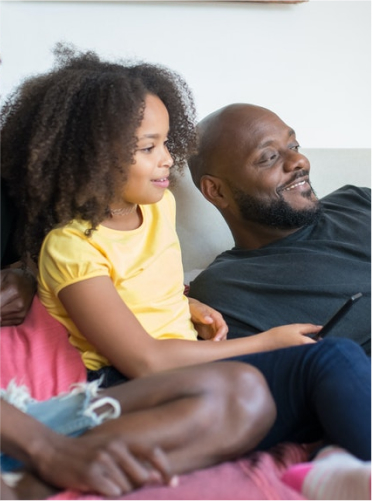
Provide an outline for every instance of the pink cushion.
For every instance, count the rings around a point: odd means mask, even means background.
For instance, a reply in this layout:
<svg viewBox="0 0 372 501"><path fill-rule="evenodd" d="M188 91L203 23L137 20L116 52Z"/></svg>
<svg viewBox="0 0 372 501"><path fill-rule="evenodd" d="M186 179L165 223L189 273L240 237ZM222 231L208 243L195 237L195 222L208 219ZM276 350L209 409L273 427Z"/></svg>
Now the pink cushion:
<svg viewBox="0 0 372 501"><path fill-rule="evenodd" d="M31 396L39 400L44 400L56 395L61 392L67 391L72 383L86 381L86 370L82 362L79 352L69 343L66 329L49 314L36 295L30 310L23 324L16 326L1 328L0 341L1 348L0 353L0 384L2 388L6 387L11 379L15 379L16 383L28 386Z"/></svg>

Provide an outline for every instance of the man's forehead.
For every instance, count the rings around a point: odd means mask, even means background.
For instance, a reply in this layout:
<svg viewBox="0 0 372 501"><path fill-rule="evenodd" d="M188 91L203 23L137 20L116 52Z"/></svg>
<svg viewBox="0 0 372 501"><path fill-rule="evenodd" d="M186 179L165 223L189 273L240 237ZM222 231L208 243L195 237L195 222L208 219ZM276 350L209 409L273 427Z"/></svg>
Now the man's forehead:
<svg viewBox="0 0 372 501"><path fill-rule="evenodd" d="M295 135L295 131L281 120L276 114L268 110L262 108L253 111L249 110L246 113L242 112L230 126L230 131L231 135L234 139L236 146L242 146L245 148L262 149L284 138L286 140Z"/></svg>
<svg viewBox="0 0 372 501"><path fill-rule="evenodd" d="M231 140L235 137L247 134L251 132L259 130L265 126L265 122L277 115L265 108L253 105L247 104L236 103L220 109L212 113L200 122L198 129L201 136L208 141L217 141L223 137L229 136Z"/></svg>

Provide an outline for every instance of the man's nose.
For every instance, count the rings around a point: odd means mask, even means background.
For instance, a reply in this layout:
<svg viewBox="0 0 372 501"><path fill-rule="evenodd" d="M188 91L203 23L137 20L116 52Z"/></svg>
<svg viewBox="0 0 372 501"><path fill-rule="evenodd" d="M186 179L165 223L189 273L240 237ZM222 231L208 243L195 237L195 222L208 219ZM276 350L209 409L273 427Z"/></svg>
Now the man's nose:
<svg viewBox="0 0 372 501"><path fill-rule="evenodd" d="M291 171L304 169L309 170L310 166L308 159L303 155L297 151L289 150L286 154L284 161L284 170L288 172Z"/></svg>

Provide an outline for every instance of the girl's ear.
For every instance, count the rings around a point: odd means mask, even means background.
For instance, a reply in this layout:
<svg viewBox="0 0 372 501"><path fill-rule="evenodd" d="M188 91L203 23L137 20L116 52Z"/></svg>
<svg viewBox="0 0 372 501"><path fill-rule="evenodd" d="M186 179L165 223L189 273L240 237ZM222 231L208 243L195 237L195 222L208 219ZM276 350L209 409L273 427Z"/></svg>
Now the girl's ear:
<svg viewBox="0 0 372 501"><path fill-rule="evenodd" d="M223 209L227 207L228 201L225 195L225 186L224 181L217 177L209 175L204 175L201 179L200 184L200 188L205 198L219 209Z"/></svg>

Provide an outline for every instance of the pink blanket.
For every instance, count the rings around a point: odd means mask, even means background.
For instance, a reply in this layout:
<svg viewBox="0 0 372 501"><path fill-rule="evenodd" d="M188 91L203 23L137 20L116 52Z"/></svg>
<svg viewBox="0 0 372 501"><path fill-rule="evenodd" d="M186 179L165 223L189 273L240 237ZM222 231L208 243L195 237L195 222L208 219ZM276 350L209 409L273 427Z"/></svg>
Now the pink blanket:
<svg viewBox="0 0 372 501"><path fill-rule="evenodd" d="M294 463L306 460L307 454L304 448L293 444L282 444L268 453L258 452L250 454L247 458L226 462L211 468L197 471L180 477L180 481L178 487L148 487L137 490L126 496L118 498L124 500L270 500L301 500L305 498L295 491L281 482L280 478L288 466ZM49 499L56 500L90 500L107 499L96 495L84 494L69 489Z"/></svg>
<svg viewBox="0 0 372 501"><path fill-rule="evenodd" d="M6 387L10 380L14 378L18 384L23 384L28 386L33 397L41 401L68 390L71 383L86 381L86 372L78 351L69 343L66 330L48 314L36 296L25 322L21 326L1 328L0 382L2 388ZM303 447L292 444L282 444L268 453L258 452L236 461L226 462L220 465L181 476L179 486L174 488L166 487L149 487L140 489L119 499L134 500L141 500L230 499L283 499L287 500L304 499L296 492L281 482L280 478L287 467L294 463L306 460L307 452ZM99 496L83 494L75 491L67 490L49 499L57 500L106 499Z"/></svg>

